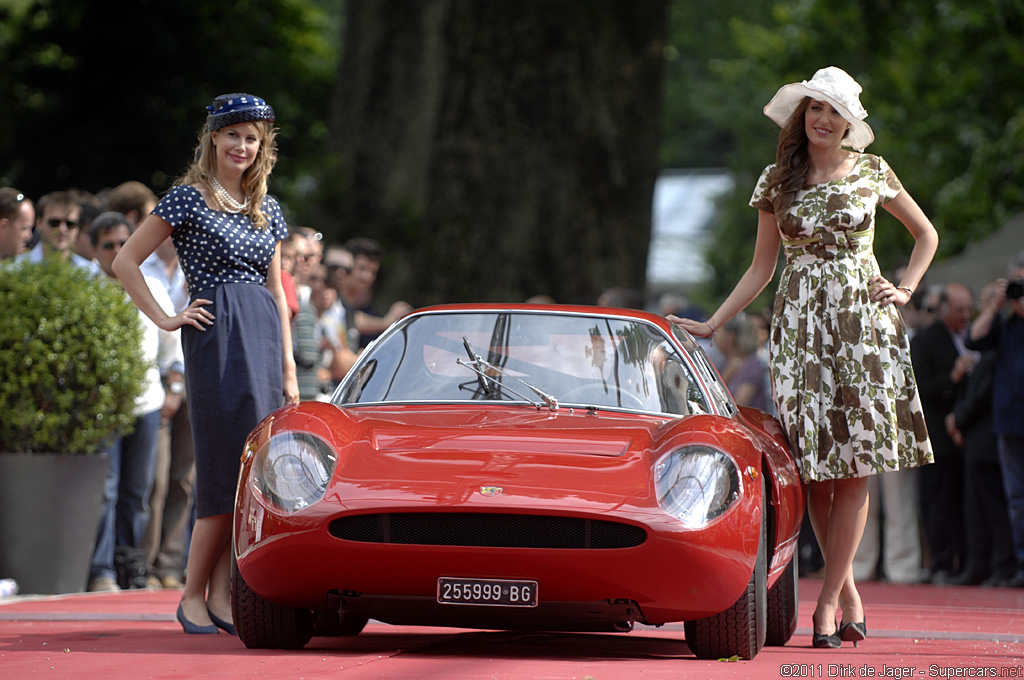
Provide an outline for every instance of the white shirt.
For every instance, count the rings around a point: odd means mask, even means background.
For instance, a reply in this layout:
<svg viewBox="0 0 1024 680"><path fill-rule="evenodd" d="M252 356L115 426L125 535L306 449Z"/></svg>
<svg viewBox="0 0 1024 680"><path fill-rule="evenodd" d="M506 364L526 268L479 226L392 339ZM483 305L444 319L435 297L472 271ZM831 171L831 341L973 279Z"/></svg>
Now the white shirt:
<svg viewBox="0 0 1024 680"><path fill-rule="evenodd" d="M134 411L135 415L143 415L162 408L165 396L161 376L173 368L180 371L183 364L183 356L180 339L180 331L167 332L161 329L143 313L138 311L143 330L142 356L147 365L147 370L144 390L137 400ZM144 279L157 302L165 312L170 313L173 307L162 281L145 275Z"/></svg>
<svg viewBox="0 0 1024 680"><path fill-rule="evenodd" d="M104 275L98 264L80 256L72 252L70 255L70 261L74 264L85 269L94 275L99 276ZM24 261L33 263L37 263L42 261L44 257L44 250L43 243L40 242L30 251L17 256L16 261L19 262Z"/></svg>
<svg viewBox="0 0 1024 680"><path fill-rule="evenodd" d="M180 263L176 263L173 274L168 277L166 264L162 258L154 251L139 267L144 276L153 278L161 282L168 294L173 304L174 313L179 313L187 307L189 302L184 272Z"/></svg>

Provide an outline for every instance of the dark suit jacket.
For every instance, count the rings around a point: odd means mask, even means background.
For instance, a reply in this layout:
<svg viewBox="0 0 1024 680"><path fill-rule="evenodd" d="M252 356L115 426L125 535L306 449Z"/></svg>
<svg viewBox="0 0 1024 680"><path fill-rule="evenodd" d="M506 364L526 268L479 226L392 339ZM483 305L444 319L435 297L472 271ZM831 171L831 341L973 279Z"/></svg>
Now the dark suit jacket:
<svg viewBox="0 0 1024 680"><path fill-rule="evenodd" d="M970 462L991 464L998 463L997 439L993 430L992 401L996 360L996 350L989 350L982 355L959 395L955 404L954 411L956 424L963 434L965 455Z"/></svg>
<svg viewBox="0 0 1024 680"><path fill-rule="evenodd" d="M947 432L944 418L953 410L958 390L950 375L953 367L959 355L950 332L941 320L937 321L916 333L911 342L911 357L929 434L936 459L962 454L962 449L955 444Z"/></svg>

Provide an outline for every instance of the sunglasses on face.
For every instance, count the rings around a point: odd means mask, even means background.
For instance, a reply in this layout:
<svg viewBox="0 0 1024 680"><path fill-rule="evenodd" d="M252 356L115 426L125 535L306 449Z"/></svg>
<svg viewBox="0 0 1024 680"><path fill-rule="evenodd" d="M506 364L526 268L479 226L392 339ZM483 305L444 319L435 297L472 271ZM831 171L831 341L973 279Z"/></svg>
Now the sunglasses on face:
<svg viewBox="0 0 1024 680"><path fill-rule="evenodd" d="M127 240L122 240L120 241L110 241L102 243L99 247L105 250L112 250L116 247L120 248L124 246Z"/></svg>
<svg viewBox="0 0 1024 680"><path fill-rule="evenodd" d="M69 230L77 228L79 224L78 221L64 218L50 218L46 220L48 225L51 229L58 229L63 224L67 225Z"/></svg>

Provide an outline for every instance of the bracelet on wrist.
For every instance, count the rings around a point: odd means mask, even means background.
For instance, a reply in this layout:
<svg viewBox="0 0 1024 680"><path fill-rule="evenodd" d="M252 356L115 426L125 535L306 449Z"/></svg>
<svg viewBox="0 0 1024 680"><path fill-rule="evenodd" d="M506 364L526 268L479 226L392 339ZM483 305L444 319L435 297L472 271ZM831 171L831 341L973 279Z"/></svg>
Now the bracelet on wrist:
<svg viewBox="0 0 1024 680"><path fill-rule="evenodd" d="M907 293L908 297L912 297L914 293L914 289L911 288L906 286L899 286L898 285L897 290L903 291Z"/></svg>

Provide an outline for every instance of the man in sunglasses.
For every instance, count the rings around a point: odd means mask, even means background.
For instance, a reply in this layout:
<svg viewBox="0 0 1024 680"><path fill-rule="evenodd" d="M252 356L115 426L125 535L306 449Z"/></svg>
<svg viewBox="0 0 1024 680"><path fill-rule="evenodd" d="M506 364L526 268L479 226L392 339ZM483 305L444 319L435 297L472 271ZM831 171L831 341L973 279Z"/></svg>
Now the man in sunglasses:
<svg viewBox="0 0 1024 680"><path fill-rule="evenodd" d="M34 249L20 256L19 261L39 262L46 256L56 255L68 258L76 265L86 269L97 276L102 275L99 265L74 253L73 249L78 233L81 208L78 202L70 192L50 192L39 199L36 209L36 227L41 239Z"/></svg>
<svg viewBox="0 0 1024 680"><path fill-rule="evenodd" d="M0 261L22 254L31 238L33 224L35 220L35 211L32 201L21 192L11 187L1 187L0 192Z"/></svg>

